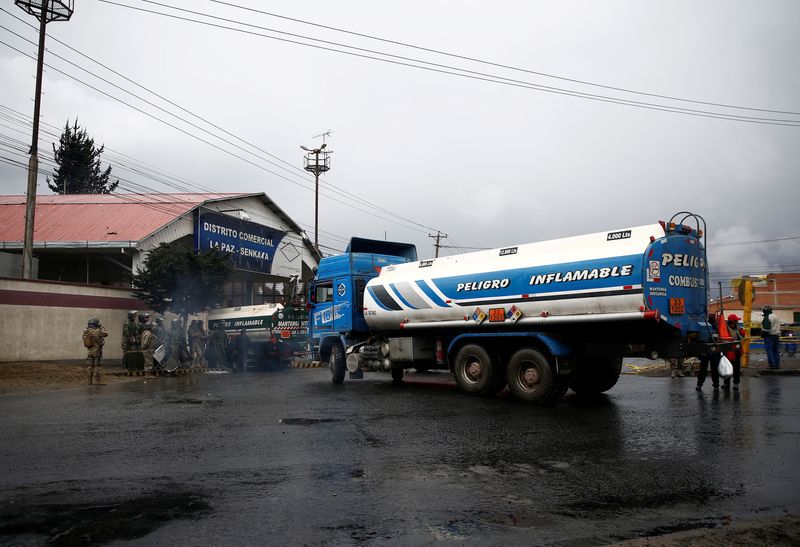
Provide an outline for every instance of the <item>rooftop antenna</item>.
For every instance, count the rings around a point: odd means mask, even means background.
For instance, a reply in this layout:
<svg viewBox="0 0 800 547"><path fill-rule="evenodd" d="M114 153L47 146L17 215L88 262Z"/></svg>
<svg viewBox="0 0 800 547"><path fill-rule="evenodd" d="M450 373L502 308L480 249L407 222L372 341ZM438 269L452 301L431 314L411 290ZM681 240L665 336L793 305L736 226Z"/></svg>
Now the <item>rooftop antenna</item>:
<svg viewBox="0 0 800 547"><path fill-rule="evenodd" d="M318 135L313 136L312 138L319 138L321 137L323 141L323 144L325 144L325 139L326 137L330 137L333 132L333 130L328 130Z"/></svg>

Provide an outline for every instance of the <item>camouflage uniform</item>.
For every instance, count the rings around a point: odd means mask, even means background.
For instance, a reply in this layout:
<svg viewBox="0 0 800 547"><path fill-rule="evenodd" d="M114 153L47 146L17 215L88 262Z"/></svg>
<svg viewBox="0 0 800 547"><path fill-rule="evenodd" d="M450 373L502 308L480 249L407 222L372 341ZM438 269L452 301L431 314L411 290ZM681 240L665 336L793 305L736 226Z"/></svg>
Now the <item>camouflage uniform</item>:
<svg viewBox="0 0 800 547"><path fill-rule="evenodd" d="M203 351L208 337L199 320L193 320L191 323L187 333L192 359L192 367L201 367L202 365Z"/></svg>
<svg viewBox="0 0 800 547"><path fill-rule="evenodd" d="M148 322L144 324L144 329L142 333L141 346L144 362L144 371L153 371L153 355L156 348L156 340L152 323Z"/></svg>
<svg viewBox="0 0 800 547"><path fill-rule="evenodd" d="M89 325L84 331L82 336L85 340L88 337L91 341L91 347L87 348L87 360L88 384L101 385L102 377L102 369L101 364L102 354L102 350L104 343L104 338L108 336L107 331L98 322L90 321Z"/></svg>
<svg viewBox="0 0 800 547"><path fill-rule="evenodd" d="M187 360L186 337L182 327L180 319L174 319L167 335L168 360L180 365Z"/></svg>
<svg viewBox="0 0 800 547"><path fill-rule="evenodd" d="M139 326L135 319L136 311L132 311L128 313L128 320L123 324L122 333L123 367L127 369L129 368L128 361L128 351L135 351L140 349L140 335Z"/></svg>
<svg viewBox="0 0 800 547"><path fill-rule="evenodd" d="M167 338L167 332L163 324L163 318L157 316L155 326L154 325L153 330L156 340L156 348L160 345L166 344Z"/></svg>

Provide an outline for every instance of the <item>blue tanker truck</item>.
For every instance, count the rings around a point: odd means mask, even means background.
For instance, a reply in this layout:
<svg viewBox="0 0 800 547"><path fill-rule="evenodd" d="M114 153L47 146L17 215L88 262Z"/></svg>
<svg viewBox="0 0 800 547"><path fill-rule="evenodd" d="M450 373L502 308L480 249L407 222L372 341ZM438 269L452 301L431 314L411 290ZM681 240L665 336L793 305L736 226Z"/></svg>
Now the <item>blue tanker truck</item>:
<svg viewBox="0 0 800 547"><path fill-rule="evenodd" d="M683 211L659 223L419 261L414 245L353 237L344 254L323 258L309 286L309 349L314 358L329 365L333 383L342 383L348 371L351 378L362 378L364 371L389 371L395 384L401 382L405 369L448 368L462 393L489 396L508 387L514 399L537 404L554 402L569 389L583 395L611 390L620 376L623 357L682 358L730 349L716 336L708 317L708 271L704 244L705 222L700 216Z"/></svg>

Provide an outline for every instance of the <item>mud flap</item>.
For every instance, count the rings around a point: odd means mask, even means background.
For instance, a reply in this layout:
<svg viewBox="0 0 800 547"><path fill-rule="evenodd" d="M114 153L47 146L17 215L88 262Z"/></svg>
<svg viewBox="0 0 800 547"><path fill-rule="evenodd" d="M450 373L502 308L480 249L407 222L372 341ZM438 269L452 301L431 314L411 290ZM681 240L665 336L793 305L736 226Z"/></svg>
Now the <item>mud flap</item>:
<svg viewBox="0 0 800 547"><path fill-rule="evenodd" d="M359 369L353 372L349 372L349 378L352 379L362 379L364 378L364 374L363 370L359 368Z"/></svg>

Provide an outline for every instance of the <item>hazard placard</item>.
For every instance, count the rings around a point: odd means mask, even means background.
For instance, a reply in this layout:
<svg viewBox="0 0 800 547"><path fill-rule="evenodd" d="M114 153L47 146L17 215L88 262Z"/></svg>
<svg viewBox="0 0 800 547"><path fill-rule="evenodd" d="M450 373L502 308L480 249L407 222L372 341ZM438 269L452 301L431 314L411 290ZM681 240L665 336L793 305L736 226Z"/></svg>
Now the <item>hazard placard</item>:
<svg viewBox="0 0 800 547"><path fill-rule="evenodd" d="M669 298L669 310L670 314L675 315L680 315L684 314L685 310L685 303L684 298Z"/></svg>

